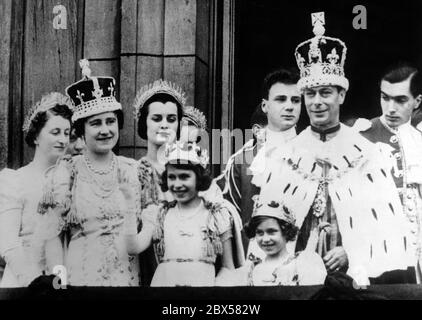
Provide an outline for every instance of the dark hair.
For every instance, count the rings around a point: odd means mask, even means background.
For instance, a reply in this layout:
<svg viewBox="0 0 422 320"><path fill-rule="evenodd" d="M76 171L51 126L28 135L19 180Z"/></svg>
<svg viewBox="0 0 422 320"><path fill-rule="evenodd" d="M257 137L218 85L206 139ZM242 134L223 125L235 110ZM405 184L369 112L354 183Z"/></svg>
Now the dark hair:
<svg viewBox="0 0 422 320"><path fill-rule="evenodd" d="M166 164L166 168L162 175L161 180L161 188L163 192L168 191L167 176L168 166L171 166L177 169L186 170L190 170L194 172L196 176L197 182L196 187L197 191L204 191L208 190L212 182L212 180L206 169L204 169L201 165L197 164L188 163L187 164L185 160L183 163L176 162L171 162Z"/></svg>
<svg viewBox="0 0 422 320"><path fill-rule="evenodd" d="M178 140L180 136L180 126L181 120L183 116L183 108L181 104L172 96L168 94L164 93L160 93L154 95L147 100L144 104L140 111L140 116L139 116L137 125L138 125L137 131L140 138L147 140L147 119L149 112L149 107L151 103L156 102L160 102L164 104L168 102L172 102L176 104L177 108L178 127L176 134Z"/></svg>
<svg viewBox="0 0 422 320"><path fill-rule="evenodd" d="M298 227L293 224L287 222L274 217L266 216L257 216L252 218L249 222L245 224L244 229L245 233L248 238L254 238L255 236L257 227L263 222L269 218L274 218L278 223L280 227L282 234L285 238L287 242L289 241L293 241L295 238L298 232Z"/></svg>
<svg viewBox="0 0 422 320"><path fill-rule="evenodd" d="M71 123L72 112L67 105L62 105L58 104L50 109L46 111L38 112L35 116L31 121L29 129L25 136L25 141L29 147L35 148L35 141L49 119L53 116L60 116L67 120Z"/></svg>
<svg viewBox="0 0 422 320"><path fill-rule="evenodd" d="M288 85L296 85L300 78L299 73L293 69L289 68L290 69L279 69L272 72L267 75L264 80L262 88L262 98L267 99L268 99L269 93L270 90L273 85L277 83L282 83Z"/></svg>
<svg viewBox="0 0 422 320"><path fill-rule="evenodd" d="M266 126L268 123L267 115L263 112L261 104L261 102L255 109L250 119L250 126L252 127L257 124L261 126Z"/></svg>
<svg viewBox="0 0 422 320"><path fill-rule="evenodd" d="M414 67L409 64L401 62L401 63L389 68L387 72L385 73L381 79L381 81L386 81L390 83L397 83L405 81L410 78L410 91L413 97L417 97L420 94L422 94L422 76L418 70Z"/></svg>
<svg viewBox="0 0 422 320"><path fill-rule="evenodd" d="M91 116L89 117L83 118L76 120L73 126L73 127L75 130L75 134L77 137L81 137L85 135L85 124L88 119L93 116ZM116 116L118 120L118 125L120 131L123 128L124 120L123 110L115 110L117 111L112 111Z"/></svg>

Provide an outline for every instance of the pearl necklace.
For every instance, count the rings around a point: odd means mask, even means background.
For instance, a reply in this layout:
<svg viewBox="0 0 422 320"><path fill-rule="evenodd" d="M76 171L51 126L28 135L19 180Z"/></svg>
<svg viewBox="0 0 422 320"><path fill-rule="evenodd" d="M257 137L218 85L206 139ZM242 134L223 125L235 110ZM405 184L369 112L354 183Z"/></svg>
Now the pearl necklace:
<svg viewBox="0 0 422 320"><path fill-rule="evenodd" d="M115 157L113 153L112 155L112 160L109 168L105 170L99 170L95 168L94 167L87 156L85 154L84 156L84 160L87 167L91 172L100 175L107 175L111 173L114 169L115 165Z"/></svg>
<svg viewBox="0 0 422 320"><path fill-rule="evenodd" d="M112 162L109 169L105 170L98 170L93 167L88 158L84 154L84 162L94 184L91 184L91 188L96 195L103 199L108 198L118 187L118 183L117 170L115 169L116 165L116 159L113 153Z"/></svg>

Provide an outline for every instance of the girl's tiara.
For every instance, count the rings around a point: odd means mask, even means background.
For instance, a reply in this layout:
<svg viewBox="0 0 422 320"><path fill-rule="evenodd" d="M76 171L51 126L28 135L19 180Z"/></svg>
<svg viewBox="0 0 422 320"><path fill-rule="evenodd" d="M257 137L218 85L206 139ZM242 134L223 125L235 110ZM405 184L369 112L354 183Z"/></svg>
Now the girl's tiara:
<svg viewBox="0 0 422 320"><path fill-rule="evenodd" d="M252 212L252 218L260 216L264 216L276 218L286 222L294 225L296 221L294 215L285 205L282 201L270 200L272 201L260 201L259 197L260 196L256 195L252 198L254 202L253 214Z"/></svg>
<svg viewBox="0 0 422 320"><path fill-rule="evenodd" d="M188 163L197 164L201 165L204 169L207 167L209 159L207 150L201 148L194 143L187 143L177 142L170 144L166 145L165 156L166 164L173 161L177 161L179 163L184 163L182 162Z"/></svg>

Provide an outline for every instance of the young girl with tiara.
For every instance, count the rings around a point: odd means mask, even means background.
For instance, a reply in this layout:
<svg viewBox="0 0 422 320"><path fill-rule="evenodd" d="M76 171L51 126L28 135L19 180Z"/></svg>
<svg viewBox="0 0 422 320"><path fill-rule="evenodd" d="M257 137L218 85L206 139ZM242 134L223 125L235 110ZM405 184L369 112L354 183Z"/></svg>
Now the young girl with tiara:
<svg viewBox="0 0 422 320"><path fill-rule="evenodd" d="M224 270L220 273L216 283L219 286L280 286L313 285L323 284L327 273L323 262L321 258L315 251L317 239L316 234L311 234L310 240L307 247L304 251L296 253L290 248L290 244L294 243L298 231L293 214L281 201L271 200L277 197L268 197L259 201L256 195L254 210L251 219L245 226L245 233L250 238L255 238L257 244L264 254L262 258L250 254L248 258L248 262L241 268L234 270Z"/></svg>
<svg viewBox="0 0 422 320"><path fill-rule="evenodd" d="M163 287L182 286L214 286L216 275L216 259L220 256L222 268L229 269L234 269L232 250L232 225L231 216L225 208L219 203L212 203L200 197L199 192L207 190L211 184L211 179L206 172L208 157L196 144L179 143L169 145L166 149L165 168L162 177L163 181L162 186L164 191L169 190L175 200L171 202L164 202L159 205L151 205L141 214L144 227L138 235L134 227L135 215L134 210L129 209L126 221L126 241L129 254L138 254L146 249L153 242L155 252L159 259L159 264L152 280L151 286ZM133 196L129 187L125 195L130 200Z"/></svg>

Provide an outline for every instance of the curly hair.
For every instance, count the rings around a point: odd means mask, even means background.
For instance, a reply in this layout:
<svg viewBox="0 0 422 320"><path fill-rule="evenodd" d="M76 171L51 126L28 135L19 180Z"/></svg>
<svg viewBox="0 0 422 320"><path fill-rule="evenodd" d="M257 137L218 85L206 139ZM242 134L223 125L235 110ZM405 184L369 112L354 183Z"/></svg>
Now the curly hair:
<svg viewBox="0 0 422 320"><path fill-rule="evenodd" d="M169 191L167 180L167 175L168 167L171 166L177 169L186 170L190 170L194 172L196 177L197 184L196 185L196 191L204 191L208 190L212 182L212 179L208 173L206 169L201 166L202 165L183 162L184 163L177 163L171 162L166 164L166 168L162 175L161 188L163 192Z"/></svg>
<svg viewBox="0 0 422 320"><path fill-rule="evenodd" d="M160 93L152 96L145 102L143 107L140 110L140 115L138 119L137 128L138 136L147 141L147 119L149 112L149 106L154 102L160 102L164 104L168 102L172 102L176 104L177 108L178 127L176 134L178 140L180 136L180 128L181 122L183 115L183 107L173 96L164 93Z"/></svg>
<svg viewBox="0 0 422 320"><path fill-rule="evenodd" d="M299 228L293 224L289 223L285 221L274 217L266 216L257 216L252 218L249 222L245 224L244 229L245 233L248 238L254 238L256 234L256 230L259 225L266 220L266 219L271 218L275 219L278 223L280 227L282 234L285 238L287 242L289 241L293 241L296 237L299 230Z"/></svg>
<svg viewBox="0 0 422 320"><path fill-rule="evenodd" d="M85 125L86 121L91 117L85 117L87 118L82 118L77 120L74 124L73 127L75 130L75 134L77 137L81 137L85 135ZM116 114L118 121L118 125L120 131L123 127L124 123L124 118L123 111L121 110L117 110L115 111L111 111Z"/></svg>
<svg viewBox="0 0 422 320"><path fill-rule="evenodd" d="M71 123L72 112L67 105L62 105L58 104L50 109L46 111L38 112L35 116L31 121L29 129L25 136L25 141L30 148L35 148L35 141L39 134L46 124L49 119L53 116L60 116L67 120Z"/></svg>

